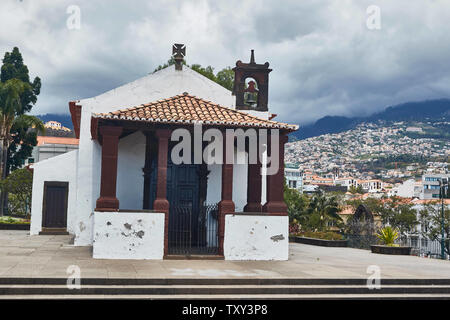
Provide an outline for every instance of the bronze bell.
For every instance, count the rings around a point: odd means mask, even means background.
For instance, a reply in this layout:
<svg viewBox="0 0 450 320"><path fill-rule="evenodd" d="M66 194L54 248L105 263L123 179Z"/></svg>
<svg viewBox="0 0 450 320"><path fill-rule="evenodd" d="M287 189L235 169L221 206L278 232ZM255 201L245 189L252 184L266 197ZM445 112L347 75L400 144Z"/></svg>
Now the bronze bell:
<svg viewBox="0 0 450 320"><path fill-rule="evenodd" d="M249 105L253 105L256 104L255 94L251 93L246 93L245 98L245 103Z"/></svg>

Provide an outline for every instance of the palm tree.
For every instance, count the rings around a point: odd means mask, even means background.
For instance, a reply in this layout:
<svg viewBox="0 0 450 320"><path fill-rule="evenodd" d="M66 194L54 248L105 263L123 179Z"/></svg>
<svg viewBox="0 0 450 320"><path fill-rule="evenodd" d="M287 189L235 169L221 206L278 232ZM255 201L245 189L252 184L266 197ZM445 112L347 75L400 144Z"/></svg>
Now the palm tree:
<svg viewBox="0 0 450 320"><path fill-rule="evenodd" d="M327 228L329 222L334 223L338 222L342 222L342 218L339 215L340 210L339 202L336 196L328 197L322 194L316 194L311 200L308 207L307 212L307 223L311 229L316 229L319 231L325 231Z"/></svg>
<svg viewBox="0 0 450 320"><path fill-rule="evenodd" d="M16 116L20 113L22 108L21 101L21 95L27 88L27 84L17 79L11 79L3 83L0 83L0 149L1 147L0 156L0 177L4 178L6 173L4 163L6 162L8 149L11 142L11 135L10 131Z"/></svg>

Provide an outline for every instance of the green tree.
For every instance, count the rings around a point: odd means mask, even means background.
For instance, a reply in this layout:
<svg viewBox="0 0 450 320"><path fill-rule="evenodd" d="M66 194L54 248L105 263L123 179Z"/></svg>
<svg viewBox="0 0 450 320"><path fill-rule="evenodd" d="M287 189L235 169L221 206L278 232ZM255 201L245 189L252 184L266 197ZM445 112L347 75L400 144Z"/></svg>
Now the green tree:
<svg viewBox="0 0 450 320"><path fill-rule="evenodd" d="M0 181L0 188L2 192L9 194L9 199L8 204L10 212L15 215L20 215L29 218L30 214L32 191L32 180L33 176L31 172L27 169L19 169L14 171L5 179Z"/></svg>
<svg viewBox="0 0 450 320"><path fill-rule="evenodd" d="M230 67L226 67L220 71L216 74L216 82L231 91L233 90L234 82L234 72Z"/></svg>
<svg viewBox="0 0 450 320"><path fill-rule="evenodd" d="M34 78L33 82L30 82L29 71L27 66L23 63L23 59L21 54L18 48L14 46L12 52L6 52L4 56L3 63L2 68L1 66L0 81L3 83L11 79L17 79L23 82L27 85L24 91L21 95L20 98L22 108L20 113L23 114L30 111L37 100L37 96L39 95L41 87L41 81L39 77Z"/></svg>
<svg viewBox="0 0 450 320"><path fill-rule="evenodd" d="M442 214L441 207L441 202L436 200L436 201L427 202L419 212L419 220L421 227L421 235L426 238L432 240L436 240L441 241ZM448 205L444 207L444 229L445 241L444 241L446 253L450 255L450 209Z"/></svg>
<svg viewBox="0 0 450 320"><path fill-rule="evenodd" d="M350 186L348 190L349 190L350 193L354 194L358 193L359 194L364 194L364 191L361 185L360 185L357 187L356 187L352 185L353 186Z"/></svg>
<svg viewBox="0 0 450 320"><path fill-rule="evenodd" d="M381 200L376 198L369 197L365 199L354 199L348 200L347 199L346 204L352 207L354 212L358 207L360 206L358 205L364 205L373 214L380 214L383 208L383 204Z"/></svg>
<svg viewBox="0 0 450 320"><path fill-rule="evenodd" d="M45 128L41 120L36 117L28 115L22 115L17 117L13 123L11 130L14 134L8 152L14 154L14 156L8 156L7 168L7 172L21 168L24 163L24 159L27 159L32 153L33 147L37 145L37 132L45 132Z"/></svg>
<svg viewBox="0 0 450 320"><path fill-rule="evenodd" d="M41 85L41 81L39 77L35 77L31 83L28 68L24 63L22 56L18 48L15 46L11 52L6 52L4 56L0 74L0 82L4 85L10 80L16 79L23 83L23 88L19 95L20 107L15 108L15 117L18 117L30 111L37 101L37 97L40 93ZM24 160L30 156L31 152L37 141L30 132L32 128L43 128L40 124L37 118L30 121L29 117L19 125L10 125L10 134L14 141L10 141L6 156L6 160L3 162L4 178L7 174L10 167L14 168L15 166L9 164L22 164ZM30 126L24 127L25 123Z"/></svg>
<svg viewBox="0 0 450 320"><path fill-rule="evenodd" d="M331 225L339 227L343 227L342 226L343 219L338 215L341 209L337 196L327 196L322 193L318 193L312 197L309 203L302 221L302 226L305 226L305 229L313 231L326 231Z"/></svg>
<svg viewBox="0 0 450 320"><path fill-rule="evenodd" d="M285 183L284 192L284 200L288 208L288 213L290 222L297 221L302 221L305 214L306 214L306 210L308 206L309 200L308 196L301 194L298 190L289 188Z"/></svg>
<svg viewBox="0 0 450 320"><path fill-rule="evenodd" d="M398 229L400 234L402 236L415 231L415 226L419 223L417 219L416 210L413 209L413 205L409 203L403 203L401 198L395 196L387 199L384 202L380 212L383 225L390 225L394 228Z"/></svg>
<svg viewBox="0 0 450 320"><path fill-rule="evenodd" d="M215 76L214 72L214 68L210 66L204 67L203 67L199 64L194 64L190 66L192 70L193 70L201 74L211 80L215 82L217 82L216 76Z"/></svg>
<svg viewBox="0 0 450 320"><path fill-rule="evenodd" d="M191 66L187 65L186 61L183 59L183 64L189 67L193 70L199 73L222 86L231 91L234 85L234 71L229 66L221 70L215 74L212 66L203 67L199 64L192 64ZM166 63L157 67L153 72L153 73L168 67L175 64L175 60L172 56Z"/></svg>
<svg viewBox="0 0 450 320"><path fill-rule="evenodd" d="M25 91L29 85L17 79L11 79L4 82L0 82L0 146L1 150L0 155L0 178L6 178L6 168L8 149L12 141L12 136L11 129L17 116L21 114L22 109L21 96Z"/></svg>
<svg viewBox="0 0 450 320"><path fill-rule="evenodd" d="M172 57L167 61L168 62L162 65L160 65L152 72L154 73L161 70L166 68L170 66L175 64L175 61L174 57ZM186 62L183 58L183 65L186 65Z"/></svg>
<svg viewBox="0 0 450 320"><path fill-rule="evenodd" d="M33 130L43 130L43 124L38 118L24 114L30 111L37 100L37 96L40 92L41 84L39 77L30 82L28 67L23 62L22 55L16 46L11 52L6 52L4 56L3 63L0 74L0 178L5 179L8 174L9 168L13 168L20 164L31 155L32 147L36 145L37 141ZM3 214L4 206L6 199L4 191L0 197L0 214Z"/></svg>

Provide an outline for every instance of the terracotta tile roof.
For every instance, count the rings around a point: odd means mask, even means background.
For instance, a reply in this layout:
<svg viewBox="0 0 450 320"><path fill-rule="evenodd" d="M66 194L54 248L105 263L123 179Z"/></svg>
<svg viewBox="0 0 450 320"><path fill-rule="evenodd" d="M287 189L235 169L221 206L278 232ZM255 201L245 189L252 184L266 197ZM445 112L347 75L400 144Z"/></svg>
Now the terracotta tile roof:
<svg viewBox="0 0 450 320"><path fill-rule="evenodd" d="M289 131L294 131L298 129L298 125L292 125L275 121L268 120L253 116L241 111L228 108L185 93L166 99L112 112L105 113L93 114L95 118L124 120L141 121L157 123L167 123L190 124L198 123L214 125L270 128L285 129Z"/></svg>
<svg viewBox="0 0 450 320"><path fill-rule="evenodd" d="M67 137L44 136L43 136L38 136L37 139L37 145L40 146L46 144L59 144L78 145L79 143L79 139Z"/></svg>

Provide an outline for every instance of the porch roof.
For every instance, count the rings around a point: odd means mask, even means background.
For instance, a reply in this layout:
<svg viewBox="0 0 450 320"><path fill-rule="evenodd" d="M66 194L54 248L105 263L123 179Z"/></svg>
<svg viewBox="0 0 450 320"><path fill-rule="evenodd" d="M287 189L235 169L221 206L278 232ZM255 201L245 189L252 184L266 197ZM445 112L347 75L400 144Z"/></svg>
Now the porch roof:
<svg viewBox="0 0 450 320"><path fill-rule="evenodd" d="M298 129L298 126L270 120L263 119L249 114L245 112L228 108L185 93L170 98L125 109L104 113L97 113L93 114L93 118L140 121L156 123L193 124L197 124L252 127L283 129L289 131L294 131Z"/></svg>

